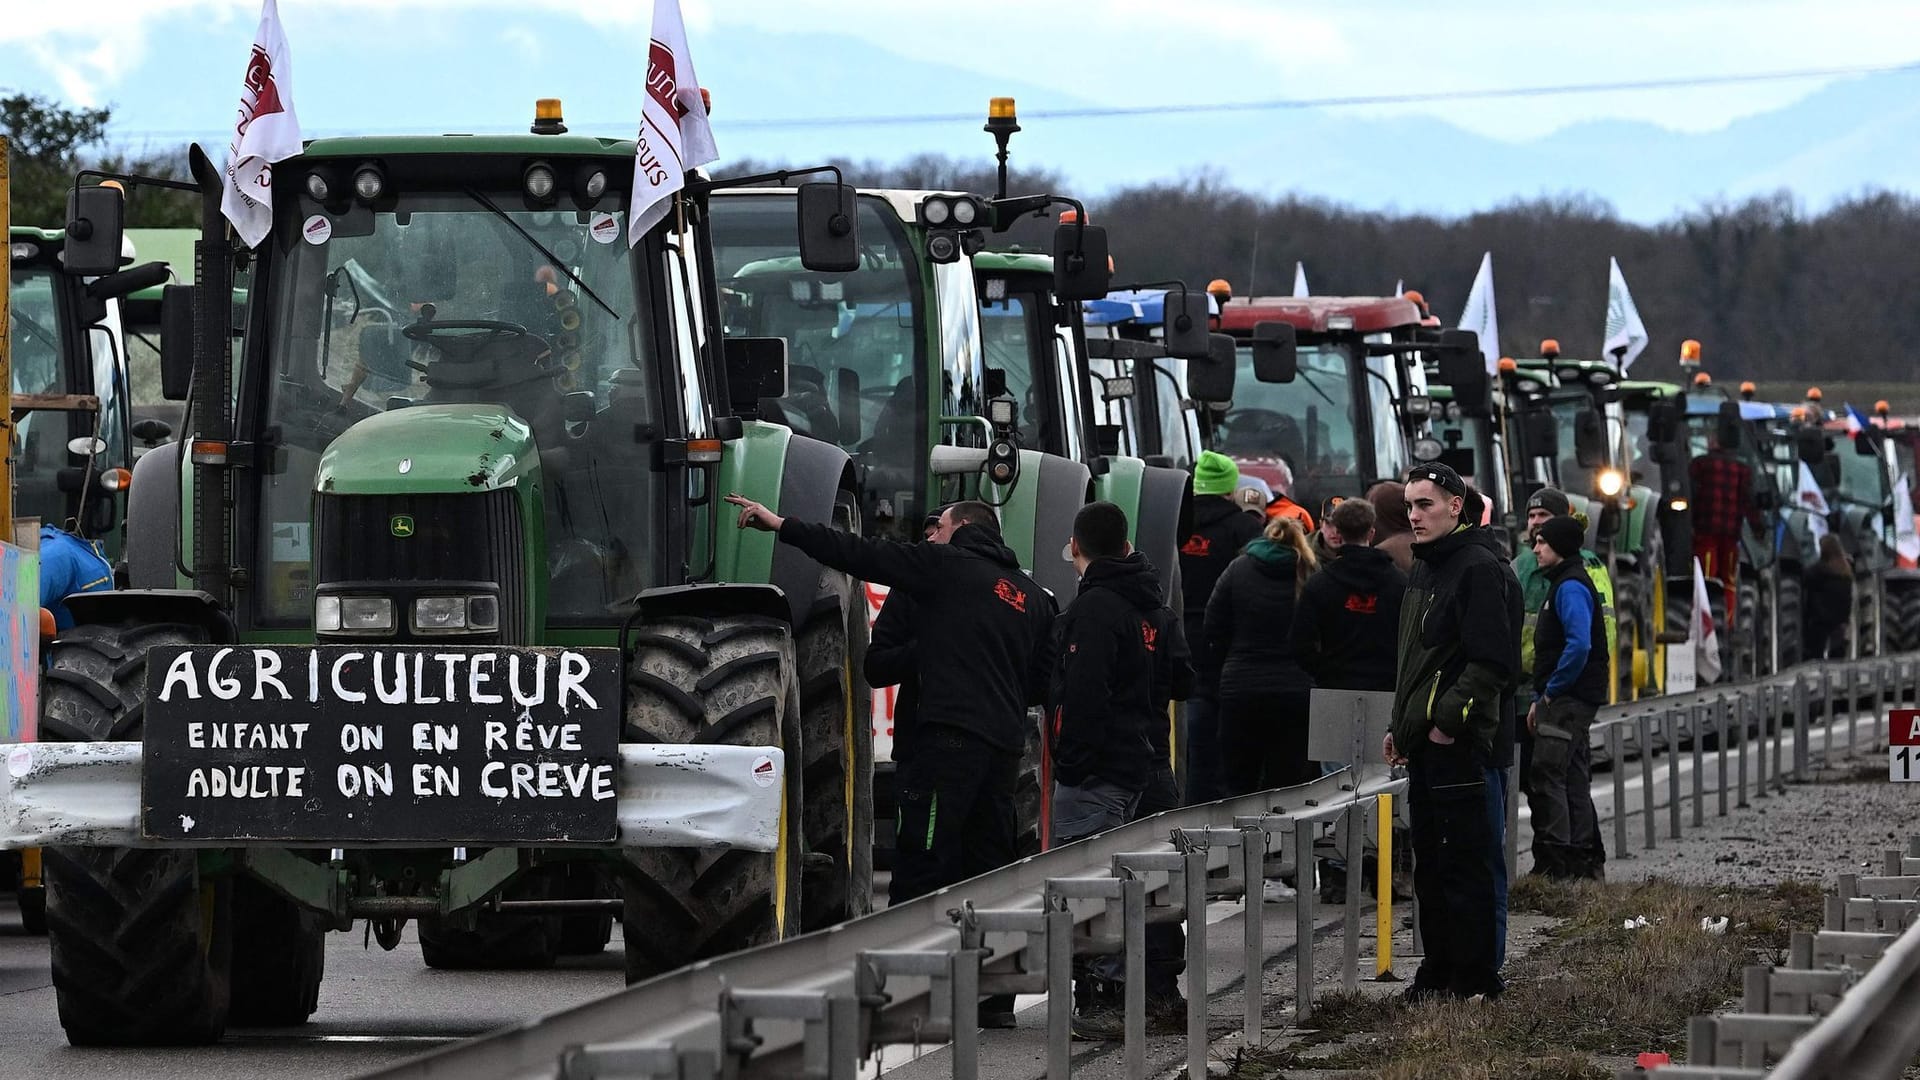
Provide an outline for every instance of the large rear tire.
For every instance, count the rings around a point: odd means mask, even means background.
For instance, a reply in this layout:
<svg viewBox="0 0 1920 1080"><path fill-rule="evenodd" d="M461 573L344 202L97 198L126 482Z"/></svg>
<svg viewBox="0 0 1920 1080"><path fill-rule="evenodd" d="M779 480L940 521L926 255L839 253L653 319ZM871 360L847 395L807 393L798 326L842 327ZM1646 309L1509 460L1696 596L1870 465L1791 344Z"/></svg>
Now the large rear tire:
<svg viewBox="0 0 1920 1080"><path fill-rule="evenodd" d="M255 879L239 878L232 883L232 996L228 1022L234 1026L292 1026L306 1023L318 1006L325 959L325 930L316 914L305 911Z"/></svg>
<svg viewBox="0 0 1920 1080"><path fill-rule="evenodd" d="M1887 620L1886 630L1889 650L1896 653L1920 650L1920 579L1906 578L1890 579L1886 588Z"/></svg>
<svg viewBox="0 0 1920 1080"><path fill-rule="evenodd" d="M804 930L833 925L872 911L874 809L871 722L871 692L861 675L868 634L865 599L860 585L844 573L822 567L817 600L797 638L796 649L805 758L802 819L808 862L803 881ZM841 492L835 508L834 526L855 535L859 531L856 505L850 493Z"/></svg>
<svg viewBox="0 0 1920 1080"><path fill-rule="evenodd" d="M449 970L539 970L552 967L561 948L562 916L511 914L481 910L442 918L426 917L417 922L422 958L430 968ZM503 900L555 900L557 876L547 867L521 873L501 894Z"/></svg>
<svg viewBox="0 0 1920 1080"><path fill-rule="evenodd" d="M1804 643L1802 630L1803 606L1803 588L1799 574L1783 569L1776 588L1774 625L1779 628L1778 648L1779 670L1786 670L1800 663L1804 656Z"/></svg>
<svg viewBox="0 0 1920 1080"><path fill-rule="evenodd" d="M192 1045L217 1041L228 1023L230 994L230 901L225 883L201 879L197 855L193 851L95 848L47 848L43 853L50 960L58 1013L70 1043L76 1046ZM40 738L51 743L138 740L144 716L146 655L153 646L206 643L206 635L194 626L76 626L49 644L41 688Z"/></svg>
<svg viewBox="0 0 1920 1080"><path fill-rule="evenodd" d="M794 644L786 624L769 618L671 616L646 624L632 635L634 651L628 665L624 741L676 744L703 743L784 747L788 762L802 761ZM778 852L676 848L629 849L622 889L627 982L632 983L700 960L773 941L800 927L800 845L793 840L792 809L782 823L783 842ZM789 767L786 773L790 809L804 782L802 770Z"/></svg>

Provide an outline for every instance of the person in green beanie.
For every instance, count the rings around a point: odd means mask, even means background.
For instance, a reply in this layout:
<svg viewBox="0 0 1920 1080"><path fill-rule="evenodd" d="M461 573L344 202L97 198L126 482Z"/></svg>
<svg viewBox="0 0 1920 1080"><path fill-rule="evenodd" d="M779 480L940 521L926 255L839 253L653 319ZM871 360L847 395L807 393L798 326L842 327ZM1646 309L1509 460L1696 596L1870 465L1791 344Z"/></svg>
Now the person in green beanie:
<svg viewBox="0 0 1920 1080"><path fill-rule="evenodd" d="M1262 516L1245 509L1233 499L1240 480L1238 468L1228 456L1207 450L1196 460L1192 483L1192 531L1182 542L1180 561L1183 601L1182 617L1194 671L1192 695L1186 703L1188 754L1185 801L1190 804L1216 800L1227 795L1220 745L1218 689L1221 660L1209 647L1204 634L1205 611L1218 580L1247 544L1262 534Z"/></svg>

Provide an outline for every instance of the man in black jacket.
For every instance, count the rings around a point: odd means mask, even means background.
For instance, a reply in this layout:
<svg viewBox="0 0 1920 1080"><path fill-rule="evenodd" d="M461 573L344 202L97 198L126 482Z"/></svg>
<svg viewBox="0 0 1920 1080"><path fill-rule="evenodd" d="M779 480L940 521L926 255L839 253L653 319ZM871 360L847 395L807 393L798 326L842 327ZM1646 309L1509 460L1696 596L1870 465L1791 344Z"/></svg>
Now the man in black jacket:
<svg viewBox="0 0 1920 1080"><path fill-rule="evenodd" d="M1406 495L1414 536L1415 567L1401 609L1399 662L1391 729L1382 747L1387 760L1408 765L1410 814L1415 852L1415 887L1427 954L1405 999L1496 997L1505 989L1498 974L1497 912L1500 902L1493 862L1498 854L1487 798L1488 772L1499 753L1510 761L1522 607L1519 585L1494 534L1462 519L1468 489L1457 473L1443 464L1417 465L1408 475Z"/></svg>
<svg viewBox="0 0 1920 1080"><path fill-rule="evenodd" d="M1377 515L1371 503L1361 499L1347 499L1333 508L1326 523L1340 538L1332 559L1305 584L1292 630L1294 651L1318 688L1392 691L1397 663L1396 637L1407 580L1387 553L1371 546Z"/></svg>
<svg viewBox="0 0 1920 1080"><path fill-rule="evenodd" d="M1156 690L1163 680L1156 653L1172 644L1161 641L1158 614L1162 608L1160 576L1141 554L1130 550L1126 515L1113 503L1095 502L1078 510L1069 549L1081 578L1078 594L1058 618L1048 740L1054 780L1052 842L1057 847L1121 825L1132 819L1155 772L1155 751L1150 729L1166 719L1156 706ZM1087 993L1073 1027L1081 1038L1117 1038L1123 1033L1109 994ZM1121 958L1103 954L1087 964L1087 975L1109 986L1120 984L1125 972Z"/></svg>
<svg viewBox="0 0 1920 1080"><path fill-rule="evenodd" d="M1220 748L1218 685L1221 660L1208 646L1204 631L1205 612L1210 598L1222 574L1249 542L1261 535L1263 521L1259 514L1242 508L1233 498L1239 479L1238 467L1227 456L1208 450L1196 461L1192 483L1192 532L1182 543L1180 562L1185 638L1192 653L1195 688L1185 707L1188 742L1186 801L1190 803L1213 801L1228 794Z"/></svg>
<svg viewBox="0 0 1920 1080"><path fill-rule="evenodd" d="M976 501L947 506L929 543L910 544L862 538L828 526L784 517L735 493L726 500L741 508L738 527L772 531L820 563L912 596L918 691L912 752L896 773L900 811L890 901L897 904L1002 866L1016 859L1015 788L1029 704L1040 702L1051 663L1049 643L1055 608L1051 598L1024 570L1002 539L994 509Z"/></svg>
<svg viewBox="0 0 1920 1080"><path fill-rule="evenodd" d="M890 590L882 603L871 630L863 665L863 673L869 686L875 689L898 686L891 713L893 745L891 760L897 765L911 756L918 696L917 666L918 660L913 637L914 601L907 590ZM943 507L927 515L923 523L923 539L931 543L939 525Z"/></svg>

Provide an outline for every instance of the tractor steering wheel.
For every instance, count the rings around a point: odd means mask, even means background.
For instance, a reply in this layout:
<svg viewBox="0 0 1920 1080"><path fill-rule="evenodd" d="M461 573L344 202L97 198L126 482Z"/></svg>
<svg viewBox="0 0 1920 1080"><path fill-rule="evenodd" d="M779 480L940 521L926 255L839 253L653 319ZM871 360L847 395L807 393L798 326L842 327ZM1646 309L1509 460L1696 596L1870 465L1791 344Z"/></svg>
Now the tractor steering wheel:
<svg viewBox="0 0 1920 1080"><path fill-rule="evenodd" d="M402 335L412 340L431 342L437 336L459 339L477 346L528 336L529 330L521 324L492 320L433 320L423 319L407 325L402 329Z"/></svg>

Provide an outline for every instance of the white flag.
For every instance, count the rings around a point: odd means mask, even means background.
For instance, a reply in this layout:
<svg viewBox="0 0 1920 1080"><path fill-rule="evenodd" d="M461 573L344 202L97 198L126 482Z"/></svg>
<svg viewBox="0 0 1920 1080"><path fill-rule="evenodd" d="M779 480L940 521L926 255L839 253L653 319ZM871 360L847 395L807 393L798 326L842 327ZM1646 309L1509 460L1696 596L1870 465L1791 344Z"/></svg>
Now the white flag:
<svg viewBox="0 0 1920 1080"><path fill-rule="evenodd" d="M1459 328L1476 332L1483 352L1487 372L1491 375L1497 374L1500 353L1491 253L1487 252L1484 256L1465 305Z"/></svg>
<svg viewBox="0 0 1920 1080"><path fill-rule="evenodd" d="M1827 518L1831 511L1829 505L1808 464L1802 460L1798 465L1798 477L1795 497L1796 505L1808 512L1810 530L1816 546L1829 531Z"/></svg>
<svg viewBox="0 0 1920 1080"><path fill-rule="evenodd" d="M1296 271L1293 288L1292 296L1296 298L1304 298L1310 295L1303 262L1296 262Z"/></svg>
<svg viewBox="0 0 1920 1080"><path fill-rule="evenodd" d="M1608 301L1603 352L1607 357L1617 358L1617 370L1624 374L1648 344L1648 334L1631 296L1616 258L1610 258Z"/></svg>
<svg viewBox="0 0 1920 1080"><path fill-rule="evenodd" d="M634 245L669 212L671 196L683 189L686 172L718 158L701 89L691 59L678 0L655 0L642 122L637 138L636 168L628 231L629 246Z"/></svg>
<svg viewBox="0 0 1920 1080"><path fill-rule="evenodd" d="M265 0L244 78L235 131L229 148L221 206L223 214L249 249L256 246L268 235L272 222L272 164L302 152L299 126L293 103L290 52L279 17L276 0Z"/></svg>
<svg viewBox="0 0 1920 1080"><path fill-rule="evenodd" d="M1894 506L1897 556L1900 566L1911 568L1920 563L1920 523L1916 523L1911 492L1911 477L1902 476L1894 486Z"/></svg>
<svg viewBox="0 0 1920 1080"><path fill-rule="evenodd" d="M1404 279L1397 279L1396 284L1391 295L1395 297L1403 296L1405 292Z"/></svg>
<svg viewBox="0 0 1920 1080"><path fill-rule="evenodd" d="M1717 636L1717 629L1711 616L1711 606L1701 562L1696 557L1693 562L1694 596L1694 619L1690 627L1689 640L1695 647L1696 668L1699 684L1716 682L1721 673L1720 651Z"/></svg>

